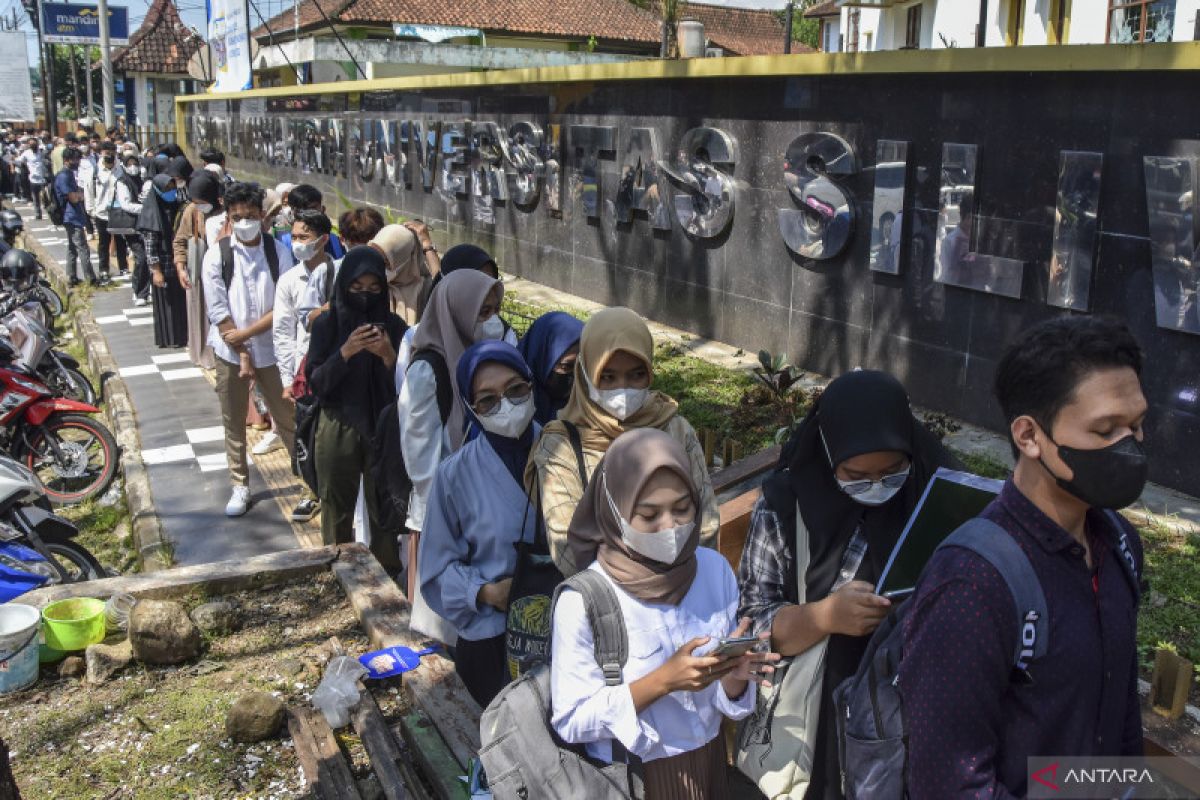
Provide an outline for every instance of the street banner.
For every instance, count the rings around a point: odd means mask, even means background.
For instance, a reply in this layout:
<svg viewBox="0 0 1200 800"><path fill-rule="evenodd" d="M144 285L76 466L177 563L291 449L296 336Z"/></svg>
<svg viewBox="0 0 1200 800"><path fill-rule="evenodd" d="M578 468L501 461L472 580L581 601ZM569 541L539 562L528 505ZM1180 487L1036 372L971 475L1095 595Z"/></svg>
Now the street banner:
<svg viewBox="0 0 1200 800"><path fill-rule="evenodd" d="M208 24L208 38L212 56L211 60L214 82L208 89L212 92L236 92L252 87L251 61L248 16L246 0L207 0Z"/></svg>
<svg viewBox="0 0 1200 800"><path fill-rule="evenodd" d="M0 121L32 121L36 119L34 108L29 70L27 63L25 33L22 31L0 32L0 86L4 86L4 91L0 93Z"/></svg>
<svg viewBox="0 0 1200 800"><path fill-rule="evenodd" d="M42 4L43 38L45 42L55 44L100 44L100 30L98 6L90 5L46 2ZM128 16L126 7L108 5L110 42L119 45L128 44L129 34Z"/></svg>

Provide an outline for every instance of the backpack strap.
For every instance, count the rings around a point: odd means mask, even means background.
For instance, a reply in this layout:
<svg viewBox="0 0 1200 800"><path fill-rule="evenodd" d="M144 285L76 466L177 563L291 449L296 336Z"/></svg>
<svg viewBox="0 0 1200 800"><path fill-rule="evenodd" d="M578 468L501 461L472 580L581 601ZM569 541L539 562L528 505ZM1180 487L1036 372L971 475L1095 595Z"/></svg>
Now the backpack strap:
<svg viewBox="0 0 1200 800"><path fill-rule="evenodd" d="M260 237L260 239L273 283L277 284L279 277L279 257L275 238L264 233Z"/></svg>
<svg viewBox="0 0 1200 800"><path fill-rule="evenodd" d="M1013 661L1017 671L1025 671L1030 661L1044 656L1048 648L1049 617L1044 593L1029 558L1011 534L996 523L977 516L953 532L939 547L959 547L972 551L986 560L1000 573L1011 593L1018 616L1017 646Z"/></svg>
<svg viewBox="0 0 1200 800"><path fill-rule="evenodd" d="M452 387L449 371L444 357L436 351L431 349L424 349L415 354L409 366L421 361L428 363L434 371L438 407L443 425L448 421L453 402Z"/></svg>
<svg viewBox="0 0 1200 800"><path fill-rule="evenodd" d="M1142 591L1142 583L1134 555L1128 541L1128 523L1117 511L1105 508L1104 513L1110 523L1110 529L1104 534L1111 547L1117 552L1122 569L1129 583L1134 596L1135 605L1140 603Z"/></svg>
<svg viewBox="0 0 1200 800"><path fill-rule="evenodd" d="M577 426L573 423L567 420L559 420L564 426L567 432L568 438L576 457L577 465L581 483L581 488L586 489L589 481L582 445L581 435Z"/></svg>
<svg viewBox="0 0 1200 800"><path fill-rule="evenodd" d="M227 290L230 288L234 271L234 259L232 249L232 243L229 236L225 236L218 241L220 251L223 282Z"/></svg>
<svg viewBox="0 0 1200 800"><path fill-rule="evenodd" d="M628 658L628 638L624 620L616 594L604 576L594 570L584 569L564 581L556 588L551 607L553 609L562 591L568 588L576 590L582 595L586 614L593 633L595 658L604 675L606 686L617 686L623 684L623 668Z"/></svg>

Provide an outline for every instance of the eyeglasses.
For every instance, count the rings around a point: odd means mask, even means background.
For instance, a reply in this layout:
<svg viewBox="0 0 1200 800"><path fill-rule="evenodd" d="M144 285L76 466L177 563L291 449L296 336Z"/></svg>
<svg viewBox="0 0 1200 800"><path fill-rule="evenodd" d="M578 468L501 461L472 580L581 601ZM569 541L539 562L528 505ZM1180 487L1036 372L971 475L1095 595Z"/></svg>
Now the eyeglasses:
<svg viewBox="0 0 1200 800"><path fill-rule="evenodd" d="M488 394L477 398L471 407L477 415L482 417L494 415L499 409L503 398L515 405L521 405L530 399L532 392L532 385L526 381L509 386L501 395Z"/></svg>
<svg viewBox="0 0 1200 800"><path fill-rule="evenodd" d="M853 496L865 493L871 489L873 485L877 483L888 489L898 489L904 485L909 475L910 468L906 467L903 471L885 476L878 481L862 480L841 483L842 490L848 495Z"/></svg>

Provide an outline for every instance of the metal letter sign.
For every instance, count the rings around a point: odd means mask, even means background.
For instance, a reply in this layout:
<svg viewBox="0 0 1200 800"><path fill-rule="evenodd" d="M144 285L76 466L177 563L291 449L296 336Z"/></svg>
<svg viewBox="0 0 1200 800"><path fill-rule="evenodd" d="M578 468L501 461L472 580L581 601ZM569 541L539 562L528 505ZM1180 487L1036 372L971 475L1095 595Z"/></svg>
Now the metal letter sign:
<svg viewBox="0 0 1200 800"><path fill-rule="evenodd" d="M829 176L846 177L858 173L858 164L853 147L844 139L832 133L815 132L800 135L791 142L785 154L784 179L790 194L801 205L800 209L778 209L778 220L780 231L788 247L800 256L817 260L828 260L839 256L852 241L856 218L854 204L850 195Z"/></svg>
<svg viewBox="0 0 1200 800"><path fill-rule="evenodd" d="M98 7L94 5L74 5L66 3L42 3L43 33L44 42L56 44L100 44L100 31ZM129 31L127 9L124 7L108 5L110 39L112 44L128 45Z"/></svg>

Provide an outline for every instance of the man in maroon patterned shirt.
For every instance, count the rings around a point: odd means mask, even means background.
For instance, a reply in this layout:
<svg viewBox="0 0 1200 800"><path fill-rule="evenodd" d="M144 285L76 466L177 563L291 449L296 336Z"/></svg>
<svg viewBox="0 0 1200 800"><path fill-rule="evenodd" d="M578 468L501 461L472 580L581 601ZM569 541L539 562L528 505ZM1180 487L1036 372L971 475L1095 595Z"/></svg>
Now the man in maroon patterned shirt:
<svg viewBox="0 0 1200 800"><path fill-rule="evenodd" d="M959 547L939 550L921 576L904 629L904 654L898 676L909 730L908 792L911 798L1004 798L1024 796L1029 782L1028 757L1142 755L1142 733L1137 681L1136 627L1139 586L1119 559L1130 561L1140 576L1143 553L1138 535L1129 524L1104 511L1127 506L1139 497L1147 476L1142 426L1148 407L1140 385L1142 359L1138 344L1123 323L1095 317L1070 317L1047 321L1027 331L1010 347L998 366L995 391L1009 426L1017 465L998 498L982 514L1015 538L1030 559L1045 594L1049 618L1048 652L1022 671L1015 670L1012 658L1019 630L1014 602L1000 574L978 555Z"/></svg>

